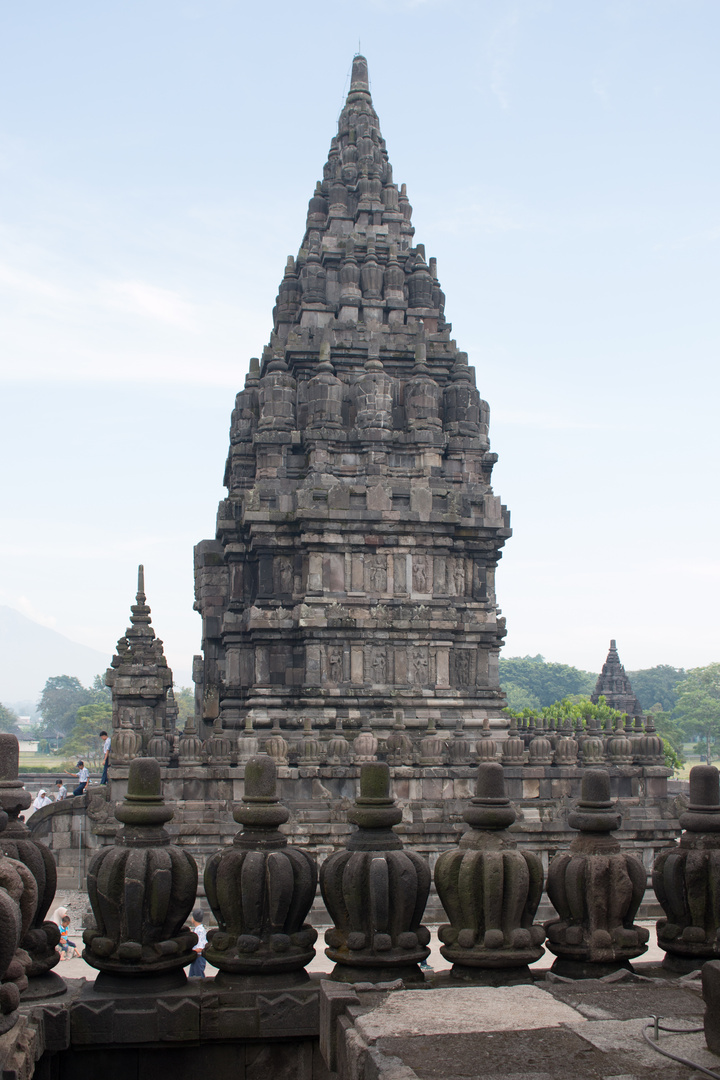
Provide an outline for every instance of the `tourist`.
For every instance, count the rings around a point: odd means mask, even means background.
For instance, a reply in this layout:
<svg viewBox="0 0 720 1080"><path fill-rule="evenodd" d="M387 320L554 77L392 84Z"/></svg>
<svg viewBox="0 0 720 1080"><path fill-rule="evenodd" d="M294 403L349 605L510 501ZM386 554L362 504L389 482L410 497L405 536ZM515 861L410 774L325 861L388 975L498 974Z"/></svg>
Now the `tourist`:
<svg viewBox="0 0 720 1080"><path fill-rule="evenodd" d="M193 948L196 955L189 967L189 976L205 977L206 960L202 955L202 951L206 944L207 938L207 931L203 924L203 910L197 907L192 913L191 917L192 929L196 933L198 940L197 945Z"/></svg>
<svg viewBox="0 0 720 1080"><path fill-rule="evenodd" d="M54 910L51 917L51 921L55 923L61 929L62 921L63 917L68 915L67 908L61 905Z"/></svg>
<svg viewBox="0 0 720 1080"><path fill-rule="evenodd" d="M73 792L73 796L78 796L84 794L89 778L89 773L82 759L77 761L77 774L78 783ZM68 775L74 775L76 774L68 773Z"/></svg>
<svg viewBox="0 0 720 1080"><path fill-rule="evenodd" d="M40 789L38 795L33 802L33 809L38 810L45 806L49 805L53 802L47 795L46 791L44 789Z"/></svg>
<svg viewBox="0 0 720 1080"><path fill-rule="evenodd" d="M56 802L64 800L67 796L67 788L61 779L57 779L55 783L56 783L56 793L55 800Z"/></svg>
<svg viewBox="0 0 720 1080"><path fill-rule="evenodd" d="M109 758L111 746L111 739L106 731L102 730L99 734L99 738L104 739L102 748L103 758L103 769L100 784L105 786L108 782L108 776Z"/></svg>
<svg viewBox="0 0 720 1080"><path fill-rule="evenodd" d="M69 940L70 926L70 917L66 914L61 918L60 931L60 941L58 947L61 953L61 959L69 960L75 957L80 957L81 955L76 946L76 942Z"/></svg>

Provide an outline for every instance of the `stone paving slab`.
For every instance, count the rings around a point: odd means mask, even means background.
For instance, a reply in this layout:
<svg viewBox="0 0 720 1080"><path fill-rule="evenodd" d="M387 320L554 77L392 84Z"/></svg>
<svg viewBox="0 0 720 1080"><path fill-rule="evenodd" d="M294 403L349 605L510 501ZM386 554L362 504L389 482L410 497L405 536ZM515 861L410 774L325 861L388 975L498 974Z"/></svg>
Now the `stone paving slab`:
<svg viewBox="0 0 720 1080"><path fill-rule="evenodd" d="M551 1077L555 1080L608 1080L627 1074L629 1062L623 1050L611 1048L601 1049L574 1031L561 1027L552 1029L407 1038L386 1038L379 1041L376 1048L384 1055L395 1057L412 1070L419 1080L508 1080L511 1076L521 1080L538 1080ZM651 1080L658 1067L657 1062L665 1062L669 1069L662 1068L662 1080L688 1080L688 1069L653 1054L652 1068L638 1072L633 1059L632 1079Z"/></svg>
<svg viewBox="0 0 720 1080"><path fill-rule="evenodd" d="M699 983L697 991L671 983L664 984L642 983L626 986L604 987L596 982L589 987L581 987L565 984L546 984L547 990L553 997L581 1013L588 1020L625 1020L651 1015L696 1018L702 1015L704 1009Z"/></svg>
<svg viewBox="0 0 720 1080"><path fill-rule="evenodd" d="M577 1011L536 986L526 985L496 989L487 987L450 988L439 991L415 990L395 992L378 1008L359 1016L355 1023L358 1032L368 1043L387 1036L418 1035L434 1035L470 1032L483 1032L554 1027L563 1023L583 1023L585 1018Z"/></svg>
<svg viewBox="0 0 720 1080"><path fill-rule="evenodd" d="M579 1028L575 1028L577 1034L605 1054L620 1054L625 1064L625 1071L634 1075L642 1075L642 1070L661 1073L664 1080L669 1069L683 1068L683 1075L687 1077L688 1071L687 1067L676 1066L672 1061L660 1055L645 1042L642 1032L651 1017L643 1017L619 1021L588 1021ZM707 1049L704 1034L672 1035L660 1032L659 1044L663 1049L720 1073L720 1059ZM666 1016L660 1021L668 1026L681 1027L700 1026L701 1014L693 1024L693 1018Z"/></svg>

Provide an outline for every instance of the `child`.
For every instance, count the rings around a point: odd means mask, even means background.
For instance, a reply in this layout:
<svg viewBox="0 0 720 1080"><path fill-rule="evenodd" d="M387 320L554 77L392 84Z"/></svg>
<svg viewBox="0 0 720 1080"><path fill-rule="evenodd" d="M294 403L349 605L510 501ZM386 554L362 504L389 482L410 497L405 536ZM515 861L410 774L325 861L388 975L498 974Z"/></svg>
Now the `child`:
<svg viewBox="0 0 720 1080"><path fill-rule="evenodd" d="M189 976L205 977L206 960L202 955L202 950L205 946L207 942L207 931L203 924L203 910L197 907L192 913L191 918L192 928L198 938L197 945L194 947L195 957L189 968Z"/></svg>
<svg viewBox="0 0 720 1080"><path fill-rule="evenodd" d="M63 954L60 958L68 960L74 957L80 957L81 955L76 946L76 943L69 939L70 925L70 919L68 915L61 917L59 949Z"/></svg>

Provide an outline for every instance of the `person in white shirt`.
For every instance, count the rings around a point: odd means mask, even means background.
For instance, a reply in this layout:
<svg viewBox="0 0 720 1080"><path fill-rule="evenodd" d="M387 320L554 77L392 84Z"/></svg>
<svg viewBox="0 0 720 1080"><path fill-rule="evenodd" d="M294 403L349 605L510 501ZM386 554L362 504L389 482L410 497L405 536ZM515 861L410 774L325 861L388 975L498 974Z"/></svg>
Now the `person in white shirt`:
<svg viewBox="0 0 720 1080"><path fill-rule="evenodd" d="M77 775L78 783L73 792L73 796L78 796L84 794L89 778L89 773L82 760L78 760L77 765L78 771Z"/></svg>
<svg viewBox="0 0 720 1080"><path fill-rule="evenodd" d="M43 807L51 804L52 800L47 795L46 790L41 789L33 802L33 806L35 810L41 809Z"/></svg>
<svg viewBox="0 0 720 1080"><path fill-rule="evenodd" d="M192 912L191 919L192 928L198 938L198 944L194 947L195 957L189 967L189 976L205 977L206 960L202 955L202 951L207 942L207 930L203 924L203 912L201 908L197 908Z"/></svg>
<svg viewBox="0 0 720 1080"><path fill-rule="evenodd" d="M67 796L67 789L62 780L58 779L56 782L56 792L55 801L60 801L64 800Z"/></svg>
<svg viewBox="0 0 720 1080"><path fill-rule="evenodd" d="M102 730L99 734L99 736L103 741L102 751L103 755L103 769L100 784L104 785L108 783L108 776L109 758L111 746L111 739L106 731Z"/></svg>

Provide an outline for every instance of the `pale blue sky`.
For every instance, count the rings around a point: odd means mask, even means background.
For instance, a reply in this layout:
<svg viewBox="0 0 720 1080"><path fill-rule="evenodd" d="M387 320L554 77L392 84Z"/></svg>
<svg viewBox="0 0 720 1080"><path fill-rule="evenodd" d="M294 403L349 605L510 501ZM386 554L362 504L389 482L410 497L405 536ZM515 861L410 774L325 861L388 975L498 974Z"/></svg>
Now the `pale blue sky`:
<svg viewBox="0 0 720 1080"><path fill-rule="evenodd" d="M179 682L187 682L201 627L192 607L192 544L213 534L234 394L270 334L272 308L285 260L302 239L307 203L327 155L359 38L369 62L372 90L397 182L407 182L418 240L436 257L454 335L477 369L479 386L490 403L496 491L510 507L515 532L499 568L497 593L510 627L505 655L532 653L598 670L612 635L628 668L664 663L693 666L719 658L718 470L720 181L718 133L720 8L716 0L336 3L325 9L284 1L256 7L230 0L5 3L0 12L0 356L3 392L0 601L108 654L127 624L137 562L144 561L154 621Z"/></svg>

